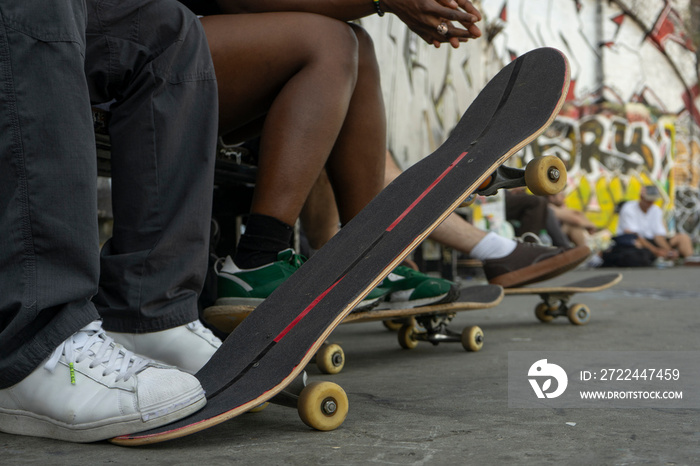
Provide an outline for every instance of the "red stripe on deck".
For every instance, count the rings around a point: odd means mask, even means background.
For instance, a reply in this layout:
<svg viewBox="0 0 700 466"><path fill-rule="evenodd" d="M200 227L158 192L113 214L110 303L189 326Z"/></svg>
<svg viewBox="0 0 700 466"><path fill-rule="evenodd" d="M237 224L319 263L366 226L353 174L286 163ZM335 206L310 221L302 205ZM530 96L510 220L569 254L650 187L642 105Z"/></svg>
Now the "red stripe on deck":
<svg viewBox="0 0 700 466"><path fill-rule="evenodd" d="M342 277L338 280L330 287L320 295L301 313L274 339L274 342L277 343L303 319L324 297L345 277Z"/></svg>
<svg viewBox="0 0 700 466"><path fill-rule="evenodd" d="M425 196L453 169L467 154L467 152L463 152L457 159L451 163L445 171L435 180L431 184L400 216L386 229L387 232L392 230L408 215L410 211L414 209L416 205L420 203Z"/></svg>

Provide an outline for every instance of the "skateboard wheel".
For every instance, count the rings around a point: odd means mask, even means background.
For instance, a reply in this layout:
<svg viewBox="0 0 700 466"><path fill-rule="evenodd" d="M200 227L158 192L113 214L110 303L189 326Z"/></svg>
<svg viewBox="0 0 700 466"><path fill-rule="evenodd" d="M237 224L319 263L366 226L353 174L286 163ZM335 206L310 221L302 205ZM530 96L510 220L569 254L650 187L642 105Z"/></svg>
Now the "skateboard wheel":
<svg viewBox="0 0 700 466"><path fill-rule="evenodd" d="M492 183L494 178L493 174L487 178L479 185L478 190L483 190L487 188Z"/></svg>
<svg viewBox="0 0 700 466"><path fill-rule="evenodd" d="M465 199L460 205L460 207L468 207L472 205L473 205L477 198L477 194L473 193L468 196Z"/></svg>
<svg viewBox="0 0 700 466"><path fill-rule="evenodd" d="M400 322L395 320L387 319L388 320L383 320L382 322L385 328L391 331L398 331L401 327L403 324Z"/></svg>
<svg viewBox="0 0 700 466"><path fill-rule="evenodd" d="M567 312L567 316L570 322L575 325L585 325L590 319L590 309L586 305L582 304L575 304L570 307Z"/></svg>
<svg viewBox="0 0 700 466"><path fill-rule="evenodd" d="M542 322L546 323L551 322L555 317L546 313L550 310L550 306L545 303L546 302L542 302L535 307L535 314L536 318Z"/></svg>
<svg viewBox="0 0 700 466"><path fill-rule="evenodd" d="M270 403L269 402L265 402L249 410L248 413L255 413L263 411Z"/></svg>
<svg viewBox="0 0 700 466"><path fill-rule="evenodd" d="M405 349L413 349L418 345L418 341L414 337L415 330L413 325L403 325L400 329L398 333L398 340L401 347Z"/></svg>
<svg viewBox="0 0 700 466"><path fill-rule="evenodd" d="M480 327L476 326L472 326L464 329L461 336L461 343L465 350L469 351L476 352L482 349L484 342L484 334Z"/></svg>
<svg viewBox="0 0 700 466"><path fill-rule="evenodd" d="M337 344L323 344L316 354L316 365L321 372L325 374L337 374L344 368L345 358L344 352L341 346Z"/></svg>
<svg viewBox="0 0 700 466"><path fill-rule="evenodd" d="M527 164L524 177L527 186L533 194L542 196L555 194L560 192L566 187L567 179L566 168L562 160L555 156L545 156L533 159Z"/></svg>
<svg viewBox="0 0 700 466"><path fill-rule="evenodd" d="M349 405L347 396L343 389L337 384L329 382L313 382L306 386L300 394L297 407L300 418L306 425L317 430L324 431L329 431L338 428L344 421L347 415L349 409Z"/></svg>

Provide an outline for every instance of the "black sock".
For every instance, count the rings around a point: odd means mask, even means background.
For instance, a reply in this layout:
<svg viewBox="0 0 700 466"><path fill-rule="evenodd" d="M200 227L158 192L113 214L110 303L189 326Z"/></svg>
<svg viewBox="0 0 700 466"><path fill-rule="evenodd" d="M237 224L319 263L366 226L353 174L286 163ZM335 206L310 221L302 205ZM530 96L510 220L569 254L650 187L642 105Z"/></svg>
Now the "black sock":
<svg viewBox="0 0 700 466"><path fill-rule="evenodd" d="M277 260L277 253L291 247L291 241L293 233L293 227L273 217L259 214L250 214L246 223L246 229L238 244L234 260L235 264L242 269L247 269L259 267L268 264Z"/></svg>

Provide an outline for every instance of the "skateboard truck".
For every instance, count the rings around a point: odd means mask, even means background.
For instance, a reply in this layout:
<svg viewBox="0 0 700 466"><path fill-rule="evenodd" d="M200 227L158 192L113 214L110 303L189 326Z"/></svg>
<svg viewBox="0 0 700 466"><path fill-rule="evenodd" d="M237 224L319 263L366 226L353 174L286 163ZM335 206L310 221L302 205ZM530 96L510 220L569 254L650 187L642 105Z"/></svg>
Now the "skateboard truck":
<svg viewBox="0 0 700 466"><path fill-rule="evenodd" d="M568 302L570 297L570 293L545 293L541 294L543 301L536 306L535 313L538 320L542 322L550 322L555 318L561 316L567 317L572 324L577 325L584 325L589 321L591 313L589 307L583 304L576 304L569 306Z"/></svg>
<svg viewBox="0 0 700 466"><path fill-rule="evenodd" d="M493 196L501 189L510 189L527 186L534 195L550 195L558 193L566 187L567 177L566 166L557 156L546 156L532 159L524 169L500 165L480 187L465 200L464 205L469 205L475 201L477 195L486 196Z"/></svg>
<svg viewBox="0 0 700 466"><path fill-rule="evenodd" d="M448 328L450 321L454 318L455 314L447 314L445 315L419 316L406 323L399 329L398 336L400 345L405 349L412 349L416 347L419 341L426 341L436 345L443 342L457 342L461 343L465 350L474 352L478 351L482 348L484 341L484 335L482 330L478 326L466 327L461 334L453 331ZM418 324L426 330L422 331L415 328L414 322Z"/></svg>

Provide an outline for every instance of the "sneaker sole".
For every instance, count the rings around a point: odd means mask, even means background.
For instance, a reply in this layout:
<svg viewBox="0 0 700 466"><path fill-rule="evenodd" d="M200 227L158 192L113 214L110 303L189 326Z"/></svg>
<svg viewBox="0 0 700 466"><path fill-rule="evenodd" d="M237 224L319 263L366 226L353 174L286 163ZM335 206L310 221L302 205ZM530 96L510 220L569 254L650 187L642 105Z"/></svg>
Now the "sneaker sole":
<svg viewBox="0 0 700 466"><path fill-rule="evenodd" d="M203 408L206 404L206 399L203 391L199 390L197 394L177 404L170 406L169 410L176 409L164 414L154 413L150 414L158 416L146 421L142 421L142 414L135 414L126 418L115 418L97 423L71 425L43 416L34 413L18 410L8 410L0 408L0 431L11 434L48 438L79 443L95 442L162 426L183 418Z"/></svg>
<svg viewBox="0 0 700 466"><path fill-rule="evenodd" d="M230 298L222 297L224 298L219 298L215 301L215 305L220 306L247 306L256 307L262 303L266 298L234 298L228 297Z"/></svg>
<svg viewBox="0 0 700 466"><path fill-rule="evenodd" d="M366 299L362 301L354 308L352 312L363 312L373 310L380 302L385 297L383 296L377 298L371 299Z"/></svg>
<svg viewBox="0 0 700 466"><path fill-rule="evenodd" d="M452 286L449 292L442 295L426 298L408 301L396 301L398 302L385 301L379 304L375 309L380 310L410 309L419 307L449 303L459 300L460 292L458 286Z"/></svg>
<svg viewBox="0 0 700 466"><path fill-rule="evenodd" d="M553 278L573 269L587 259L590 254L590 250L584 246L580 246L556 255L550 258L524 268L495 277L488 282L491 284L500 285L505 288L519 287Z"/></svg>

